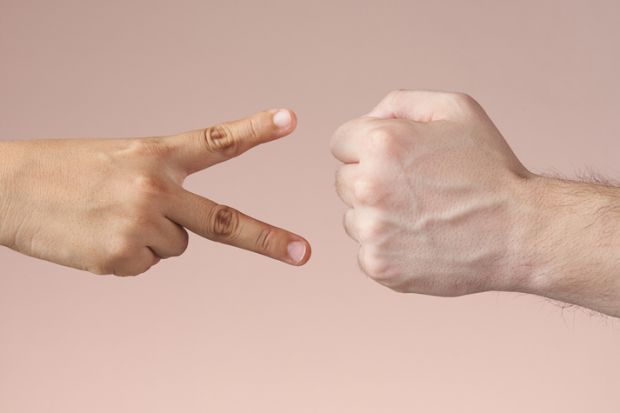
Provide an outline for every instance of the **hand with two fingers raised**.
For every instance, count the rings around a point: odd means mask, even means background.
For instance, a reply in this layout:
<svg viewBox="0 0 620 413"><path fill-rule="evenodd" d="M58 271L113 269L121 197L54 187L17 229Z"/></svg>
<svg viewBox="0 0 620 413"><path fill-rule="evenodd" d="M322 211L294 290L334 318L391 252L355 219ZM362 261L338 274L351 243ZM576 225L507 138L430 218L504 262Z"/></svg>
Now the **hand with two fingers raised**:
<svg viewBox="0 0 620 413"><path fill-rule="evenodd" d="M182 188L186 176L237 156L257 145L281 138L291 133L296 128L296 117L291 110L270 110L236 121L172 136L126 139L56 139L1 142L0 148L0 244L28 255L99 274L136 275L145 272L161 259L182 255L188 244L188 230L209 239L255 252L294 265L303 265L310 257L310 246L304 238L253 218L231 207L223 205Z"/></svg>

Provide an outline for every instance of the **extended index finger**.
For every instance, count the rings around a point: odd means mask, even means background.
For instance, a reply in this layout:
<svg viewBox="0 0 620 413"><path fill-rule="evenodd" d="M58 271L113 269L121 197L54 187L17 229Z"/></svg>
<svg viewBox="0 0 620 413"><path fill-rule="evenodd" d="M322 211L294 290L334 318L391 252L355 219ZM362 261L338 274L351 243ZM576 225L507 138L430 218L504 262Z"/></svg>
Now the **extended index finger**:
<svg viewBox="0 0 620 413"><path fill-rule="evenodd" d="M257 145L283 137L291 133L296 128L296 117L293 111L286 109L273 109L268 111L260 112L240 120L223 123L203 129L183 133L162 139L173 148L174 157L183 169L189 174L206 168L237 156Z"/></svg>

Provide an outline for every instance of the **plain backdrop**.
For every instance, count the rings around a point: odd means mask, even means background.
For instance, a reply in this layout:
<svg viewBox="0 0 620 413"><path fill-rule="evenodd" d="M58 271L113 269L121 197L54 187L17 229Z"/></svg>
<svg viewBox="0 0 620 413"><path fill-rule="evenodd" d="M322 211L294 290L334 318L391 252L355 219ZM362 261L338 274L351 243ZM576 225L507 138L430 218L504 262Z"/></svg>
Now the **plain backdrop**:
<svg viewBox="0 0 620 413"><path fill-rule="evenodd" d="M192 236L187 253L135 278L98 277L0 250L0 411L4 413L41 412L358 412L581 412L616 413L620 411L620 322L573 308L564 308L538 297L494 292L453 299L396 294L367 279L356 267L356 246L341 230L343 207L333 189L336 164L327 149L332 131L340 124L369 110L392 88L417 88L466 91L476 97L488 111L525 165L535 171L573 176L594 171L609 177L619 177L620 4L617 0L549 1L273 1L54 1L0 0L0 139L43 137L114 137L170 134L240 117L269 107L290 107L298 111L299 129L292 137L269 144L189 179L187 187L259 218L303 234L313 243L314 255L306 267L297 268Z"/></svg>

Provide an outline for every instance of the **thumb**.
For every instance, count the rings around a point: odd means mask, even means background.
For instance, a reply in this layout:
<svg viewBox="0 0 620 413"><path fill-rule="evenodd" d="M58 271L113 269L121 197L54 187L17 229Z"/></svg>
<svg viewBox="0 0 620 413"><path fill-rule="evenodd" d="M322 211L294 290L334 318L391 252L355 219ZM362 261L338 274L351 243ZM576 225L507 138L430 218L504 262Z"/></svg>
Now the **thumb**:
<svg viewBox="0 0 620 413"><path fill-rule="evenodd" d="M367 116L387 119L394 118L399 118L412 120L418 122L429 122L441 120L454 120L460 118L471 108L473 104L477 105L473 99L467 95L460 93L452 93L432 91L397 90L389 93Z"/></svg>

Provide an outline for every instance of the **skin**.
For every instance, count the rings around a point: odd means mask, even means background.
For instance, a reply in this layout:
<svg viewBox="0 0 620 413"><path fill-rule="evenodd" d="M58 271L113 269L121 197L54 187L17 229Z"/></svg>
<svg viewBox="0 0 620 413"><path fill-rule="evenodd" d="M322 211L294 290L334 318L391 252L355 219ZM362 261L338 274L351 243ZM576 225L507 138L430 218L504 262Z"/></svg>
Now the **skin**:
<svg viewBox="0 0 620 413"><path fill-rule="evenodd" d="M345 231L360 244L358 260L363 271L376 281L396 291L444 296L456 296L492 290L531 293L590 308L614 316L620 317L620 189L609 185L547 178L532 173L521 164L482 107L471 97L461 94L418 91L396 91L391 93L369 114L344 124L334 133L331 152L343 163L336 176L338 194L349 207L344 218Z"/></svg>
<svg viewBox="0 0 620 413"><path fill-rule="evenodd" d="M28 255L94 273L127 276L143 273L162 259L181 255L188 246L188 230L211 240L250 250L293 265L303 265L310 257L310 245L302 237L252 218L236 210L185 190L182 185L187 176L239 155L255 146L290 134L296 127L296 115L291 110L269 110L241 120L172 136L129 139L67 139L0 142L0 244Z"/></svg>

